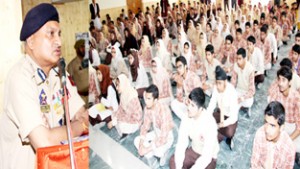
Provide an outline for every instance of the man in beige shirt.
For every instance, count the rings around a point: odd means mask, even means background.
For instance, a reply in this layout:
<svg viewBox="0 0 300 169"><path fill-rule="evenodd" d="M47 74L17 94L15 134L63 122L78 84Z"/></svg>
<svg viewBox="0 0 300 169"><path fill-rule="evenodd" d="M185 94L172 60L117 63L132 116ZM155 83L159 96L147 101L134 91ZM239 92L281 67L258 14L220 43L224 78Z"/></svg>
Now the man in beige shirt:
<svg viewBox="0 0 300 169"><path fill-rule="evenodd" d="M67 68L68 72L73 80L74 80L76 86L79 94L86 104L87 106L88 102L88 96L89 80L88 67L86 67L86 68L82 66L82 63L84 59L85 53L85 40L81 39L79 40L77 40L74 46L77 56L68 64Z"/></svg>
<svg viewBox="0 0 300 169"><path fill-rule="evenodd" d="M21 31L20 40L25 42L25 46L26 56L21 59L10 71L5 85L4 100L4 111L0 118L0 169L31 169L35 168L36 158L35 153L38 148L56 145L67 139L66 127L63 123L64 119L62 92L59 74L57 68L57 64L61 56L61 44L59 18L57 11L53 5L44 3L31 9L26 16ZM72 86L67 78L66 83L68 90L68 99L73 136L79 136L87 131L88 119L88 112L83 108L84 103L77 93L76 87Z"/></svg>

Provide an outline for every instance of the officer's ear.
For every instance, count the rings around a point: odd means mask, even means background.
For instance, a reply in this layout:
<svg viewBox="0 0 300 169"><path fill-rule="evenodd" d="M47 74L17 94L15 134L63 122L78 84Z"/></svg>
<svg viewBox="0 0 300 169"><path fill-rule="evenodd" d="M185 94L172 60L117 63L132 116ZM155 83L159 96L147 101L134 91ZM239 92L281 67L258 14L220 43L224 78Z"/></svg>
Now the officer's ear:
<svg viewBox="0 0 300 169"><path fill-rule="evenodd" d="M34 49L34 35L32 35L26 39L26 45L30 48L28 49L32 49L30 50Z"/></svg>

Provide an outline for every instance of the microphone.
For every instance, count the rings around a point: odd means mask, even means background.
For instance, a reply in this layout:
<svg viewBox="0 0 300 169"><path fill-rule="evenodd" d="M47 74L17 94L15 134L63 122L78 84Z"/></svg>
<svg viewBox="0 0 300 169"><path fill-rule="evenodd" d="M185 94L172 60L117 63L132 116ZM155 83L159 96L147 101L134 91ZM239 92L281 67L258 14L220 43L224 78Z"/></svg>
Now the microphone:
<svg viewBox="0 0 300 169"><path fill-rule="evenodd" d="M60 71L61 77L62 85L66 85L66 73L65 68L66 64L65 63L65 59L64 58L60 58L58 64Z"/></svg>

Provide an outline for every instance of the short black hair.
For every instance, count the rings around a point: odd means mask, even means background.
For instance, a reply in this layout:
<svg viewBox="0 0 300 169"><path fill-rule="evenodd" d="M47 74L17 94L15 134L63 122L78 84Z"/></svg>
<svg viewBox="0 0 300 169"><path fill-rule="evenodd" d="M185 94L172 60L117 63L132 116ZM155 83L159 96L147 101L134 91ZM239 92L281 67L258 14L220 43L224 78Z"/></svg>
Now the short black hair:
<svg viewBox="0 0 300 169"><path fill-rule="evenodd" d="M187 65L187 62L185 57L184 56L180 56L176 58L176 63L179 62L181 62L184 66Z"/></svg>
<svg viewBox="0 0 300 169"><path fill-rule="evenodd" d="M263 13L265 12L261 13L260 19L265 19L265 13Z"/></svg>
<svg viewBox="0 0 300 169"><path fill-rule="evenodd" d="M284 106L279 102L277 101L273 101L269 103L266 108L264 112L265 115L272 116L276 119L279 126L282 126L285 122L285 110Z"/></svg>
<svg viewBox="0 0 300 169"><path fill-rule="evenodd" d="M210 44L208 44L205 49L205 52L209 52L213 54L214 52L214 46Z"/></svg>
<svg viewBox="0 0 300 169"><path fill-rule="evenodd" d="M90 32L95 29L95 26L93 25L92 24L89 28L89 30Z"/></svg>
<svg viewBox="0 0 300 169"><path fill-rule="evenodd" d="M256 24L258 25L258 23L259 25L258 20L254 20L253 23L253 25Z"/></svg>
<svg viewBox="0 0 300 169"><path fill-rule="evenodd" d="M194 88L190 93L188 97L188 98L196 104L198 108L204 107L205 101L205 95L202 88L198 87L196 88Z"/></svg>
<svg viewBox="0 0 300 169"><path fill-rule="evenodd" d="M287 17L286 16L286 12L284 10L282 13L281 11L281 16Z"/></svg>
<svg viewBox="0 0 300 169"><path fill-rule="evenodd" d="M233 42L233 38L232 35L227 35L225 39L226 40L224 41L229 40L231 44Z"/></svg>
<svg viewBox="0 0 300 169"><path fill-rule="evenodd" d="M280 63L281 68L282 67L285 66L291 69L292 69L293 65L292 61L288 58L286 58L282 59L282 61Z"/></svg>
<svg viewBox="0 0 300 169"><path fill-rule="evenodd" d="M287 79L289 80L287 81L291 81L293 75L292 71L289 67L285 66L282 66L277 72L277 78L280 76L282 76L286 78Z"/></svg>
<svg viewBox="0 0 300 169"><path fill-rule="evenodd" d="M243 58L246 58L246 50L243 48L239 48L237 51L237 55L242 55Z"/></svg>
<svg viewBox="0 0 300 169"><path fill-rule="evenodd" d="M236 24L240 25L240 24L239 20L235 20L234 24Z"/></svg>
<svg viewBox="0 0 300 169"><path fill-rule="evenodd" d="M262 26L260 29L261 32L267 33L267 27L266 26Z"/></svg>
<svg viewBox="0 0 300 169"><path fill-rule="evenodd" d="M292 47L292 51L294 51L298 53L299 55L300 53L300 46L297 44L296 44Z"/></svg>
<svg viewBox="0 0 300 169"><path fill-rule="evenodd" d="M236 33L238 33L242 34L242 30L243 29L239 28L237 30L236 28Z"/></svg>
<svg viewBox="0 0 300 169"><path fill-rule="evenodd" d="M269 25L267 24L263 24L262 26L266 28L268 31Z"/></svg>
<svg viewBox="0 0 300 169"><path fill-rule="evenodd" d="M278 21L278 18L275 16L274 15L272 19L276 19L274 20Z"/></svg>
<svg viewBox="0 0 300 169"><path fill-rule="evenodd" d="M298 32L295 36L295 38L298 37L300 37L300 32Z"/></svg>
<svg viewBox="0 0 300 169"><path fill-rule="evenodd" d="M158 99L159 97L159 91L157 86L153 84L152 84L148 87L147 87L145 91L147 92L145 93L151 93L154 99Z"/></svg>
<svg viewBox="0 0 300 169"><path fill-rule="evenodd" d="M212 26L210 22L209 22L205 25L207 25L211 28L209 29L212 29Z"/></svg>
<svg viewBox="0 0 300 169"><path fill-rule="evenodd" d="M251 23L250 22L246 22L245 24L245 28L246 26L251 27Z"/></svg>
<svg viewBox="0 0 300 169"><path fill-rule="evenodd" d="M254 36L250 35L247 39L247 41L251 42L253 44L257 43L256 42L256 40Z"/></svg>

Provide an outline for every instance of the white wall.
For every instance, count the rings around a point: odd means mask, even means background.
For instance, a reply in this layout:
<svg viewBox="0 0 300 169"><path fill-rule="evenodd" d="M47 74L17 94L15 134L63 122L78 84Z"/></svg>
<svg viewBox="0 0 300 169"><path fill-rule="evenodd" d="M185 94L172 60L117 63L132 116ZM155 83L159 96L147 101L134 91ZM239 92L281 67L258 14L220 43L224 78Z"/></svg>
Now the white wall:
<svg viewBox="0 0 300 169"><path fill-rule="evenodd" d="M96 1L99 5L100 9L105 9L119 7L126 6L127 4L126 5L126 0L96 0ZM142 0L142 3L155 2L160 2L160 0ZM176 3L179 1L177 0L169 0L170 5L175 2ZM92 0L89 0L89 3L92 3Z"/></svg>
<svg viewBox="0 0 300 169"><path fill-rule="evenodd" d="M126 6L126 0L96 0L96 3L98 3L101 11L101 9L104 9L113 8L117 7L121 7ZM92 0L89 0L89 4L92 3Z"/></svg>
<svg viewBox="0 0 300 169"><path fill-rule="evenodd" d="M22 12L21 1L19 0L7 0L5 1L1 1L0 9L1 13L0 18L0 23L2 23L0 29L0 36L2 40L0 42L0 115L3 111L3 98L4 84L7 74L10 69L21 57L22 56L21 51L21 43L19 40L20 31L22 23Z"/></svg>

